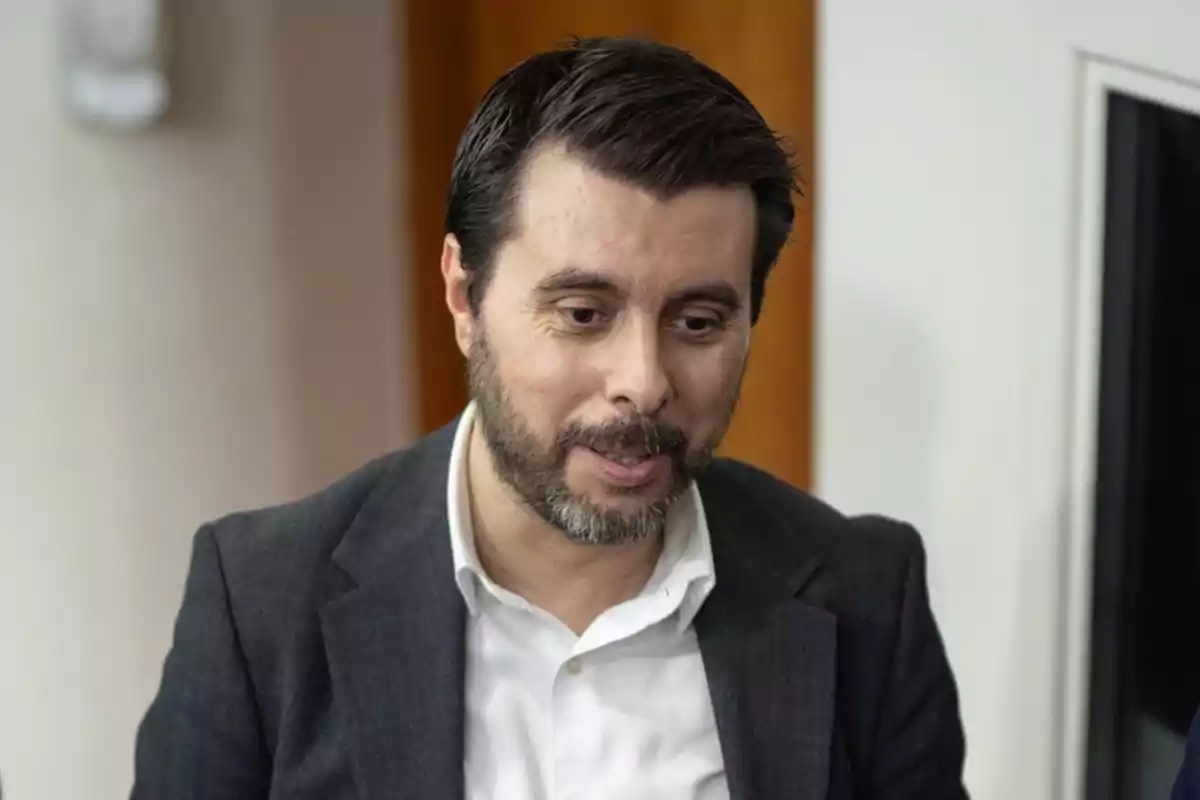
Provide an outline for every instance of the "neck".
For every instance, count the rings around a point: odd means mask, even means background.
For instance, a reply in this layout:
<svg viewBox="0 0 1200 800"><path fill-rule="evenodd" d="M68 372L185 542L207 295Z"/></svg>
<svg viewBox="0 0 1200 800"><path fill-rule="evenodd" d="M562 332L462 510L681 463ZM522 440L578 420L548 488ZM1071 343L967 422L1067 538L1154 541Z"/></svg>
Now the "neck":
<svg viewBox="0 0 1200 800"><path fill-rule="evenodd" d="M477 425L472 433L467 460L475 544L481 564L492 581L555 616L579 636L603 611L633 597L643 588L654 571L662 548L661 536L626 545L591 545L572 542L557 528L539 517L499 478L482 432Z"/></svg>

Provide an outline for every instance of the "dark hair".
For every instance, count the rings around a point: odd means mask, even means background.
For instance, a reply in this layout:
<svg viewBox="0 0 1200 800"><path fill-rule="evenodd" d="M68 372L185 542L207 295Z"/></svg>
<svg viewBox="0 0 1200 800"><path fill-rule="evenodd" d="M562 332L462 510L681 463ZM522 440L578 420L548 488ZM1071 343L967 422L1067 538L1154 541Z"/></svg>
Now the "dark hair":
<svg viewBox="0 0 1200 800"><path fill-rule="evenodd" d="M704 185L747 185L754 194L757 210L757 232L751 282L751 320L758 321L766 278L790 234L794 216L792 192L799 192L795 169L781 142L747 98L731 82L684 51L661 44L624 38L575 39L567 47L531 56L499 79L484 96L464 131L455 155L447 201L446 230L459 240L463 265L471 276L467 299L476 312L489 283L495 250L515 232L514 201L523 168L532 152L547 144L560 144L602 173L668 197Z"/></svg>

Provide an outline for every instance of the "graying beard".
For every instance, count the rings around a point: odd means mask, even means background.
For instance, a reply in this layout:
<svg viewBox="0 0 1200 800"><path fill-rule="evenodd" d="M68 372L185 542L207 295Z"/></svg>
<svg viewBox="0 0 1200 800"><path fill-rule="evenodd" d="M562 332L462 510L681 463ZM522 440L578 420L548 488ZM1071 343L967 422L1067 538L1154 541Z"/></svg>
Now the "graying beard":
<svg viewBox="0 0 1200 800"><path fill-rule="evenodd" d="M585 502L565 491L551 490L544 499L550 522L560 529L571 540L582 544L603 545L616 545L636 543L660 535L664 529L668 507L672 498L658 502L643 510L630 515L604 511Z"/></svg>
<svg viewBox="0 0 1200 800"><path fill-rule="evenodd" d="M479 411L489 447L501 478L530 509L559 529L571 540L582 544L611 545L634 543L663 533L669 507L683 494L693 476L665 497L633 514L606 511L571 493L556 473L539 475L520 472L531 458L536 461L536 453L522 452L530 439L496 375L495 368L482 328L472 342L468 362L468 378L472 395L479 400ZM652 437L651 448L656 452L661 446L656 437Z"/></svg>

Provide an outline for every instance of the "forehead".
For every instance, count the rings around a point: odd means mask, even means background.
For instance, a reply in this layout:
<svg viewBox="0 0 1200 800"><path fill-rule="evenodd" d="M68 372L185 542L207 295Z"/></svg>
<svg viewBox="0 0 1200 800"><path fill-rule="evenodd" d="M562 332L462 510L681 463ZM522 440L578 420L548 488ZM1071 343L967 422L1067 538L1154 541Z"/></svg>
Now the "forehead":
<svg viewBox="0 0 1200 800"><path fill-rule="evenodd" d="M501 255L504 271L512 271L514 277L533 282L554 271L570 268L599 272L630 289L665 290L696 280L724 280L748 292L755 236L756 211L753 196L748 187L696 187L668 199L598 172L559 148L538 153L528 164L518 193L516 233Z"/></svg>

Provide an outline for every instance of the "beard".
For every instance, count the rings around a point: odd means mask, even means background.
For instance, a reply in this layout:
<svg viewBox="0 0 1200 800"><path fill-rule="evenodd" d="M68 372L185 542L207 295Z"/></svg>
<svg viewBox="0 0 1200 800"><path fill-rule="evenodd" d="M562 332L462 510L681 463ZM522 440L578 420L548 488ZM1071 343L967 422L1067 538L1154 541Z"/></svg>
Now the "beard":
<svg viewBox="0 0 1200 800"><path fill-rule="evenodd" d="M468 352L468 380L482 430L498 477L540 518L562 531L570 540L581 544L604 545L629 544L662 534L669 510L711 463L714 452L733 414L737 390L728 402L724 423L712 439L693 446L681 429L647 414L620 416L596 425L569 423L556 433L553 443L544 445L514 406L499 374L485 334L480 326ZM672 471L665 487L632 509L607 509L567 486L566 465L571 453L577 446L603 453L632 448L669 457ZM631 496L645 490L641 488L613 488L611 492Z"/></svg>

